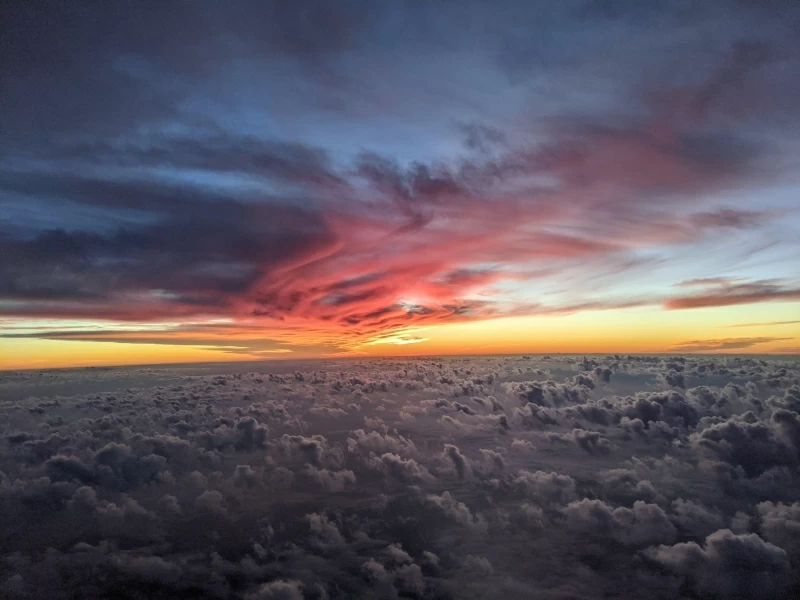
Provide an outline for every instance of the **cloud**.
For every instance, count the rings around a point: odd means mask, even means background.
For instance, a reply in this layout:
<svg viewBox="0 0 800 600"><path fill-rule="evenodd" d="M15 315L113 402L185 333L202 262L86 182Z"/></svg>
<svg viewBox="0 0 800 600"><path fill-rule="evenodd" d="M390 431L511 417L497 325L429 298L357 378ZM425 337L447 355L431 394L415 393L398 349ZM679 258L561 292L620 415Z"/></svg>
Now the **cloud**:
<svg viewBox="0 0 800 600"><path fill-rule="evenodd" d="M666 514L659 506L641 501L634 502L632 509L622 507L613 509L600 500L584 500L568 504L563 510L568 527L577 528L597 536L611 536L622 544L634 546L645 546L673 541L676 536L676 531Z"/></svg>
<svg viewBox="0 0 800 600"><path fill-rule="evenodd" d="M694 542L680 543L673 546L661 546L652 551L653 558L667 568L686 578L698 593L715 595L719 597L750 597L761 594L780 594L785 588L787 575L790 568L785 551L753 534L736 535L725 528L708 536L702 547Z"/></svg>
<svg viewBox="0 0 800 600"><path fill-rule="evenodd" d="M761 525L762 534L765 539L785 550L791 559L796 559L800 554L800 543L798 543L798 532L800 532L800 503L787 504L768 502L761 502L757 507Z"/></svg>
<svg viewBox="0 0 800 600"><path fill-rule="evenodd" d="M316 535L325 542L335 545L343 545L345 540L336 524L329 519L325 514L312 513L305 516L312 533Z"/></svg>
<svg viewBox="0 0 800 600"><path fill-rule="evenodd" d="M301 582L293 580L280 580L262 584L256 591L246 595L246 600L304 600L303 590L304 586Z"/></svg>
<svg viewBox="0 0 800 600"><path fill-rule="evenodd" d="M432 481L436 479L428 470L425 466L420 464L413 459L404 459L393 453L385 453L379 457L370 457L368 463L371 468L384 473L387 478L409 484Z"/></svg>
<svg viewBox="0 0 800 600"><path fill-rule="evenodd" d="M218 490L206 490L199 495L195 501L195 509L204 513L209 513L214 516L223 518L227 516L227 510L224 496Z"/></svg>
<svg viewBox="0 0 800 600"><path fill-rule="evenodd" d="M202 315L225 315L232 311L231 294L241 294L256 282L261 275L281 265L310 256L335 242L319 216L299 208L275 205L258 207L230 202L205 207L184 201L180 212L173 210L153 225L118 230L112 233L52 230L35 233L29 238L0 237L0 243L5 259L0 265L3 283L0 291L5 299L25 302L14 308L6 308L5 312L27 317L48 315L66 318L94 317L124 321L154 321ZM133 188L130 193L145 195L152 192ZM47 277L36 275L41 268L52 274ZM98 189L92 191L99 194L116 192ZM288 221L293 223L291 229L282 228Z"/></svg>
<svg viewBox="0 0 800 600"><path fill-rule="evenodd" d="M327 448L327 440L324 436L316 435L309 438L299 435L295 435L283 434L275 446L283 455L291 460L300 460L307 461L313 465L321 465Z"/></svg>
<svg viewBox="0 0 800 600"><path fill-rule="evenodd" d="M458 479L463 480L471 475L471 468L469 460L463 455L457 446L450 444L445 444L442 456L446 459L452 462L453 467L458 477Z"/></svg>
<svg viewBox="0 0 800 600"><path fill-rule="evenodd" d="M543 505L554 504L566 504L575 499L576 492L575 481L569 476L553 472L547 473L541 471L531 472L521 469L512 484L527 498L536 501Z"/></svg>
<svg viewBox="0 0 800 600"><path fill-rule="evenodd" d="M1 385L17 394L0 405L6 417L0 426L0 529L8 533L9 573L0 583L2 594L80 594L91 588L108 595L122 586L134 593L219 597L299 594L303 597L449 597L461 592L479 596L499 585L510 598L527 598L534 583L588 597L613 593L622 598L637 598L644 580L656 597L673 597L680 592L719 598L762 591L787 598L798 579L791 569L799 551L791 535L798 519L796 501L800 427L796 409L797 364L779 357L646 356L586 357L503 356L365 360L173 367L10 373ZM479 419L504 416L506 408L518 408L531 377L541 377L556 391L586 389L555 407L523 406L552 413L532 434L518 418L486 428ZM595 451L589 462L561 444L532 446L528 440L552 435ZM672 369L705 384L676 392L659 376ZM610 382L592 388L576 383L605 363L615 372ZM522 550L542 554L536 565L508 559ZM576 421L603 420L596 432L577 427ZM346 406L345 414L329 419L319 409ZM576 561L594 566L579 573L562 565ZM601 452L600 440L608 440L613 452ZM413 423L400 414L413 409ZM441 422L442 415L464 424Z"/></svg>
<svg viewBox="0 0 800 600"><path fill-rule="evenodd" d="M679 498L673 501L672 505L673 511L671 519L675 525L699 538L704 538L723 526L723 518L721 513L717 510L699 504L691 501Z"/></svg>
<svg viewBox="0 0 800 600"><path fill-rule="evenodd" d="M208 448L218 448L230 446L239 451L251 451L265 447L269 429L265 426L260 424L255 418L249 416L238 419L232 423L222 423L211 431L202 433L198 437L199 445Z"/></svg>
<svg viewBox="0 0 800 600"><path fill-rule="evenodd" d="M490 561L486 558L481 556L467 555L467 556L464 562L464 568L472 573L480 573L484 575L493 575L494 570Z"/></svg>
<svg viewBox="0 0 800 600"><path fill-rule="evenodd" d="M507 382L503 384L506 393L515 395L525 402L539 406L557 406L570 403L578 403L587 399L591 389L581 383L575 385L568 383L560 383L548 380L546 381L537 381Z"/></svg>
<svg viewBox="0 0 800 600"><path fill-rule="evenodd" d="M735 279L723 277L714 277L710 278L698 278L681 281L674 285L680 287L727 287L736 283L740 279Z"/></svg>
<svg viewBox="0 0 800 600"><path fill-rule="evenodd" d="M800 321L794 320L796 321L778 321L768 322L746 323L728 325L727 327L735 328L744 327L776 326L792 325L796 324L800 324Z"/></svg>
<svg viewBox="0 0 800 600"><path fill-rule="evenodd" d="M733 418L726 421L714 424L700 432L692 435L692 442L698 449L732 465L741 467L748 476L758 475L775 466L785 465L789 466L796 465L798 460L797 448L778 438L775 431L770 425L759 421L749 422Z"/></svg>
<svg viewBox="0 0 800 600"><path fill-rule="evenodd" d="M669 310L691 309L746 304L775 301L794 301L800 298L800 289L793 287L787 287L780 282L764 281L757 281L751 283L725 284L712 285L708 291L688 296L676 297L666 300L663 306Z"/></svg>
<svg viewBox="0 0 800 600"><path fill-rule="evenodd" d="M356 483L356 478L354 472L349 470L337 471L333 471L326 469L319 469L307 464L304 474L323 488L331 492L340 492L344 490L347 485L352 485Z"/></svg>
<svg viewBox="0 0 800 600"><path fill-rule="evenodd" d="M414 442L400 435L394 436L374 431L367 432L362 429L358 429L351 432L352 437L347 438L347 443L349 451L373 452L377 454L382 454L388 452L409 456L414 456L418 455L418 451Z"/></svg>
<svg viewBox="0 0 800 600"><path fill-rule="evenodd" d="M671 350L675 352L699 352L727 350L736 350L743 349L770 342L790 340L793 338L769 337L753 337L751 338L728 338L709 340L695 340L683 342L672 346Z"/></svg>
<svg viewBox="0 0 800 600"><path fill-rule="evenodd" d="M588 431L574 428L571 434L573 440L583 449L590 454L606 454L610 452L610 441L606 438L602 437L599 432L593 431Z"/></svg>
<svg viewBox="0 0 800 600"><path fill-rule="evenodd" d="M431 504L439 509L444 515L465 527L472 530L485 533L487 525L484 519L478 514L473 514L467 506L462 502L457 501L448 491L444 491L441 495L433 494L427 496L426 500Z"/></svg>
<svg viewBox="0 0 800 600"><path fill-rule="evenodd" d="M768 216L762 212L728 209L721 209L715 212L695 213L691 217L692 222L699 227L704 228L747 228L756 226Z"/></svg>

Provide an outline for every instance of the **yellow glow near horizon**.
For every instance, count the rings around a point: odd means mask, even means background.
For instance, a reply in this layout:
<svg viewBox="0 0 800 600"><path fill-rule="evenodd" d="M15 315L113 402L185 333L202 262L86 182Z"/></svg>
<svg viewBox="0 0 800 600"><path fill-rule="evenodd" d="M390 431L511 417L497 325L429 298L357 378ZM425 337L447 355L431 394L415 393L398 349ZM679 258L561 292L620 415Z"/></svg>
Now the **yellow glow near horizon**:
<svg viewBox="0 0 800 600"><path fill-rule="evenodd" d="M754 338L789 338L754 344L749 347L727 351L733 353L769 353L800 347L800 325L789 323L785 325L756 324L734 328L730 325L800 320L800 304L734 306L703 310L667 311L657 307L584 312L568 315L508 318L426 328L421 335L428 339L409 346L396 346L381 344L360 347L361 353L374 355L517 353L678 353L674 346L691 341Z"/></svg>
<svg viewBox="0 0 800 600"><path fill-rule="evenodd" d="M800 302L725 307L710 309L667 311L657 307L582 312L570 315L520 317L438 325L411 330L364 343L355 352L338 354L334 356L398 356L452 354L659 353L682 353L678 345L693 341L716 340L764 340L747 346L723 350L729 353L800 353L800 325L790 322L800 320ZM177 344L126 343L15 338L0 339L0 370L122 365L307 358L315 355L303 351L298 344L298 352L231 353L221 348L199 345ZM254 330L251 340L269 336L268 330ZM785 325L771 325L777 321L786 321ZM238 345L234 339L227 343Z"/></svg>
<svg viewBox="0 0 800 600"><path fill-rule="evenodd" d="M252 360L259 357L254 356L244 357L218 350L198 346L154 344L129 344L109 342L48 340L36 339L16 339L12 340L0 340L0 370L33 369L97 366L120 366L127 365Z"/></svg>

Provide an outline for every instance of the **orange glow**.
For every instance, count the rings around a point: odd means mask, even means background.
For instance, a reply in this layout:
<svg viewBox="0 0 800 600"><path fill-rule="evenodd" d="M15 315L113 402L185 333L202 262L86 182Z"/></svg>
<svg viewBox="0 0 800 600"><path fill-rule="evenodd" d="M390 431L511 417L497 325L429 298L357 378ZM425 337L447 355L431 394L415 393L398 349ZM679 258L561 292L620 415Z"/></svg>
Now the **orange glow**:
<svg viewBox="0 0 800 600"><path fill-rule="evenodd" d="M452 354L647 353L720 352L739 353L800 353L800 303L785 303L778 305L732 306L706 310L667 311L657 307L580 312L569 315L502 318L408 328L359 340L331 330L272 330L256 327L256 323L221 328L217 333L213 327L196 330L133 331L113 334L89 333L74 335L68 340L34 339L0 339L0 368L10 369L255 360L295 359L327 357L446 355Z"/></svg>

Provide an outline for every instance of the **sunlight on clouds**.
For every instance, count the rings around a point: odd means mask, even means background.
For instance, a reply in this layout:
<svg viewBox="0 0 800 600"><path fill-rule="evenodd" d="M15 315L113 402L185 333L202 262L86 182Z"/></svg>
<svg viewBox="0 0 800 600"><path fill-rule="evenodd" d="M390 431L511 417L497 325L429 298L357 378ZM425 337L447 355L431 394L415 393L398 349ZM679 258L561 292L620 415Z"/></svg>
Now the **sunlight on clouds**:
<svg viewBox="0 0 800 600"><path fill-rule="evenodd" d="M130 324L109 322L44 320L33 323L14 323L7 319L0 324L0 368L7 369L97 365L169 363L198 361L275 360L282 356L305 358L324 356L348 357L394 355L480 354L629 353L699 352L704 353L768 353L795 354L800 343L800 303L780 303L672 311L653 306L610 310L589 310L566 315L523 316L405 328L361 341L329 330L295 332L270 329L273 322L255 320L240 326L227 322L184 324ZM69 339L33 339L1 336L22 333L17 327L28 327L27 331L62 331Z"/></svg>
<svg viewBox="0 0 800 600"><path fill-rule="evenodd" d="M402 334L398 335L394 335L382 336L376 339L371 340L357 346L355 348L360 348L364 346L371 346L384 344L403 345L415 344L427 342L429 338L406 334Z"/></svg>

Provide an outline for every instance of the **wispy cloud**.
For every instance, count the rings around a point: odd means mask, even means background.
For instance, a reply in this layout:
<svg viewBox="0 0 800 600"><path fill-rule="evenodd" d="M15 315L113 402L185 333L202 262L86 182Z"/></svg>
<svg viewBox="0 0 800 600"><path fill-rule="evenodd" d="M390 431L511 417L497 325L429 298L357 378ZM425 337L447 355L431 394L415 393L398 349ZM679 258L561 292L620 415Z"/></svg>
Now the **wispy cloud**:
<svg viewBox="0 0 800 600"><path fill-rule="evenodd" d="M671 347L669 351L678 352L701 352L718 351L747 349L764 343L791 340L793 338L779 337L753 337L751 338L732 338L701 340L695 340L682 342Z"/></svg>
<svg viewBox="0 0 800 600"><path fill-rule="evenodd" d="M730 283L712 286L707 290L692 295L670 298L664 303L665 308L672 310L716 307L776 301L795 301L800 300L800 287L795 287L782 282L766 281L757 281L750 283Z"/></svg>
<svg viewBox="0 0 800 600"><path fill-rule="evenodd" d="M798 325L800 324L800 320L793 320L791 321L781 321L763 322L743 323L727 325L726 327L731 328L758 327L769 326L777 326Z"/></svg>

